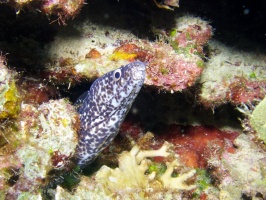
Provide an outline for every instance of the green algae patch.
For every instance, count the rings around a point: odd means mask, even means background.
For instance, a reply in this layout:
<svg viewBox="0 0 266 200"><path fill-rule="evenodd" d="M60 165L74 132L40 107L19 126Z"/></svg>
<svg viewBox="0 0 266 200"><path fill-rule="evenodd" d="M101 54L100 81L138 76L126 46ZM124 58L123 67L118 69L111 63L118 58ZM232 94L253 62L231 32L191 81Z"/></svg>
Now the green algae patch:
<svg viewBox="0 0 266 200"><path fill-rule="evenodd" d="M250 73L249 78L253 78L253 79L257 78L256 74L257 73L254 72Z"/></svg>
<svg viewBox="0 0 266 200"><path fill-rule="evenodd" d="M196 63L198 68L204 68L205 65L203 60L198 60Z"/></svg>
<svg viewBox="0 0 266 200"><path fill-rule="evenodd" d="M161 68L161 72L163 75L167 75L169 72L170 71L166 68L161 67L163 68Z"/></svg>
<svg viewBox="0 0 266 200"><path fill-rule="evenodd" d="M179 45L178 41L171 41L170 44L175 51L177 51L179 49Z"/></svg>
<svg viewBox="0 0 266 200"><path fill-rule="evenodd" d="M250 118L250 123L252 127L257 133L258 138L262 140L263 140L264 143L266 143L266 119L265 115L266 107L266 98L264 98L256 107L252 114Z"/></svg>
<svg viewBox="0 0 266 200"><path fill-rule="evenodd" d="M150 174L154 172L158 175L156 176L160 176L165 173L165 172L167 168L167 166L163 163L157 163L156 162L152 163L151 165L149 165L148 169L148 173Z"/></svg>
<svg viewBox="0 0 266 200"><path fill-rule="evenodd" d="M196 190L194 191L193 196L195 198L199 198L200 196L207 188L211 186L211 180L210 175L206 170L200 169L198 169L196 170L197 176L196 182L198 186Z"/></svg>
<svg viewBox="0 0 266 200"><path fill-rule="evenodd" d="M171 29L169 32L169 36L172 37L176 36L177 32L177 30L175 29Z"/></svg>

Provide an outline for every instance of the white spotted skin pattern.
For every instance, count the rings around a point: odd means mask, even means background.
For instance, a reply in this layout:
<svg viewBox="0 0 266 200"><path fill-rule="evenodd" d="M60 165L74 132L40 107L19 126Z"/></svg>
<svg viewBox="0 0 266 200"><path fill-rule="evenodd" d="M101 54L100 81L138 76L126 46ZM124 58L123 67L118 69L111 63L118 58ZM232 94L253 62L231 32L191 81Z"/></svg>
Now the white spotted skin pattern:
<svg viewBox="0 0 266 200"><path fill-rule="evenodd" d="M83 95L77 100L76 104L80 104L78 111L80 115L81 128L79 136L79 141L76 149L75 156L78 165L83 168L94 160L104 148L108 146L117 134L122 123L132 104L140 90L143 84L145 77L146 64L140 61L136 61L107 73L95 81L88 92ZM121 77L118 77L119 73Z"/></svg>

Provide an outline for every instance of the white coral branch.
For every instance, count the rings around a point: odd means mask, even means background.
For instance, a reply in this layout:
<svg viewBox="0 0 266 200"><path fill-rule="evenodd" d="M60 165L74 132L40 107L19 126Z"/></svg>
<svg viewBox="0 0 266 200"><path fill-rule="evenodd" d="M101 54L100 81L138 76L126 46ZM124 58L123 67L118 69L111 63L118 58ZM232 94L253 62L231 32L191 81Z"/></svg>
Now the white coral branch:
<svg viewBox="0 0 266 200"><path fill-rule="evenodd" d="M172 175L173 172L175 167L177 167L179 164L176 159L172 162L167 164L167 169L165 173L160 177L160 181L163 183L164 187L169 188L177 189L182 190L191 190L196 188L198 186L194 185L189 185L184 182L186 181L195 175L196 171L194 169L186 173L181 175L178 177L173 178Z"/></svg>
<svg viewBox="0 0 266 200"><path fill-rule="evenodd" d="M144 158L153 157L159 157L159 156L163 157L167 157L171 154L168 151L170 147L170 144L167 142L165 142L161 148L157 150L145 150L139 151L136 155L137 164L138 163L140 163ZM134 147L133 149L130 151L133 151Z"/></svg>

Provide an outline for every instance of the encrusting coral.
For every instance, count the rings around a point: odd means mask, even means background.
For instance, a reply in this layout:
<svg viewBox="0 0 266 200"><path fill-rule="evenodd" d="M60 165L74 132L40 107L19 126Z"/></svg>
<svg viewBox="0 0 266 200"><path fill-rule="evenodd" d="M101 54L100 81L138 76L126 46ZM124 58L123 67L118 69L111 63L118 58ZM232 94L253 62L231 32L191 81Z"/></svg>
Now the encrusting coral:
<svg viewBox="0 0 266 200"><path fill-rule="evenodd" d="M63 32L58 34L55 40L46 47L49 51L46 52L53 58L53 63L43 63L47 67L43 77L55 82L60 82L60 84L72 84L83 78L93 79L102 75L120 66L136 60L148 63L147 74L145 84L149 85L172 92L181 91L192 86L196 83L204 68L204 54L203 47L208 41L212 35L212 29L208 22L201 19L185 15L180 20L178 19L172 35L173 36L165 38L166 41L156 41L152 42L146 39L139 39L130 32L123 30L118 31L111 27L103 26L89 22L78 25L78 30L82 33L82 37L73 37L66 40ZM187 26L183 25L188 22ZM167 44L167 41L171 41Z"/></svg>
<svg viewBox="0 0 266 200"><path fill-rule="evenodd" d="M13 122L13 126L15 126L11 132L8 128L4 128L5 133L0 133L5 135L7 142L2 145L0 150L1 154L0 175L1 195L7 199L18 199L27 196L27 198L33 198L34 195L40 196L40 192L39 187L44 183L49 171L53 169L59 169L64 168L67 163L66 157L70 158L74 153L77 142L77 132L79 125L78 116L73 106L66 99L61 99L59 100L51 100L38 106L30 104L26 104L22 103L21 110L16 122Z"/></svg>
<svg viewBox="0 0 266 200"><path fill-rule="evenodd" d="M66 20L77 15L84 4L84 0L46 0L42 1L30 0L14 0L10 1L1 1L0 4L6 4L10 6L15 8L17 10L16 14L20 15L20 11L24 9L25 7L29 10L35 12L37 10L42 13L51 16L49 15L54 15L58 17L58 23L62 22L64 24Z"/></svg>
<svg viewBox="0 0 266 200"><path fill-rule="evenodd" d="M235 153L230 153L225 151L222 155L221 161L214 157L209 160L209 164L213 178L216 180L219 185L220 191L220 199L241 199L241 195L244 194L254 199L257 196L264 196L266 193L266 175L265 171L266 167L265 164L266 156L263 150L254 143L249 136L242 134L233 142L238 147Z"/></svg>
<svg viewBox="0 0 266 200"><path fill-rule="evenodd" d="M264 54L257 54L249 52L239 52L216 41L209 41L210 53L210 58L206 64L206 67L203 72L200 79L201 84L202 84L199 101L207 107L214 107L229 102L232 104L237 105L254 101L257 99L262 99L266 93L266 83L265 79L266 75L265 67L266 63Z"/></svg>
<svg viewBox="0 0 266 200"><path fill-rule="evenodd" d="M197 54L203 56L204 56L203 46L207 44L213 33L212 32L212 28L207 21L205 21L200 18L194 17L187 15L176 19L176 23L174 27L168 32L170 33L165 33L164 37L168 40L173 47L178 53L193 54Z"/></svg>

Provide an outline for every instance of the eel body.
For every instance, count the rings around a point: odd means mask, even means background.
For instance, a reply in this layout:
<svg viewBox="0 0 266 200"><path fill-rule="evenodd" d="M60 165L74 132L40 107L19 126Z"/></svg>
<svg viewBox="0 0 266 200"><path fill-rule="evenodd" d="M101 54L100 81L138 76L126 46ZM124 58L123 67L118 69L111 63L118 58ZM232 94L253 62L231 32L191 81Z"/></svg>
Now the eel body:
<svg viewBox="0 0 266 200"><path fill-rule="evenodd" d="M95 80L89 91L80 96L76 103L81 106L78 107L78 112L80 116L81 129L79 135L79 140L75 154L75 160L81 169L93 161L102 150L109 145L117 134L122 123L132 104L140 90L143 84L145 77L146 64L140 61L136 61L110 72Z"/></svg>

